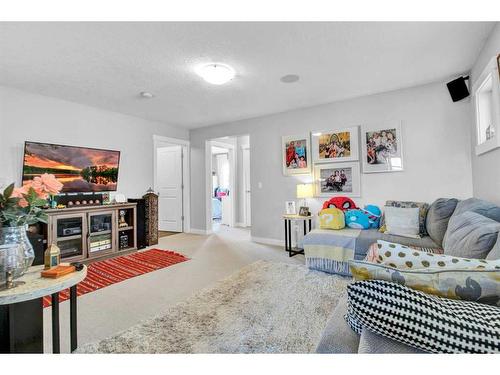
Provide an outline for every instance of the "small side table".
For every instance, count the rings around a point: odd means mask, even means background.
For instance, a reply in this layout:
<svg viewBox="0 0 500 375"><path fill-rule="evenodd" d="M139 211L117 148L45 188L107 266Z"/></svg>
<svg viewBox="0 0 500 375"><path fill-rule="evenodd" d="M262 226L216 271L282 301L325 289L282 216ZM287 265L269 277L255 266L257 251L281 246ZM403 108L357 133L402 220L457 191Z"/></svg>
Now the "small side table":
<svg viewBox="0 0 500 375"><path fill-rule="evenodd" d="M289 257L291 257L300 254L304 254L304 249L298 248L292 248L292 234L291 225L292 221L303 221L303 232L305 236L311 230L312 226L312 216L288 215L283 215L284 222L285 226L285 251L289 252Z"/></svg>
<svg viewBox="0 0 500 375"><path fill-rule="evenodd" d="M15 281L23 281L23 284L13 288L0 291L0 353L43 353L43 297L51 294L52 310L52 331L53 353L60 353L59 320L59 292L70 287L70 329L71 351L77 349L77 293L76 286L86 277L87 271L86 265L81 271L77 271L56 279L42 278L40 273L45 266L33 266L27 272Z"/></svg>

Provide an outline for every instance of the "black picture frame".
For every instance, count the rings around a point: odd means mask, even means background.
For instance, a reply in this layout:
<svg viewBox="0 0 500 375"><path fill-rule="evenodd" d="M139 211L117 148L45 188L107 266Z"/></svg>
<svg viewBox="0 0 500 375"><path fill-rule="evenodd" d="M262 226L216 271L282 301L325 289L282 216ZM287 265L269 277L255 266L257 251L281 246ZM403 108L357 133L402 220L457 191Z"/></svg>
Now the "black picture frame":
<svg viewBox="0 0 500 375"><path fill-rule="evenodd" d="M309 207L301 206L299 210L299 216L310 216Z"/></svg>

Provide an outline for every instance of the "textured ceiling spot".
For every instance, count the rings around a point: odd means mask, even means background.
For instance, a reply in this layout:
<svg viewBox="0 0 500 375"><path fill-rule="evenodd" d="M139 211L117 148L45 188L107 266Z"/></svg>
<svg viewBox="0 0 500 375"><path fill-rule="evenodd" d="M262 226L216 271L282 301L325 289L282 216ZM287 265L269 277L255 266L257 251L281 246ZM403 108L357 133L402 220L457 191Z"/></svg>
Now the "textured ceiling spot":
<svg viewBox="0 0 500 375"><path fill-rule="evenodd" d="M289 75L282 76L280 79L281 82L286 83L293 83L298 81L300 77L298 75L292 74L287 74Z"/></svg>

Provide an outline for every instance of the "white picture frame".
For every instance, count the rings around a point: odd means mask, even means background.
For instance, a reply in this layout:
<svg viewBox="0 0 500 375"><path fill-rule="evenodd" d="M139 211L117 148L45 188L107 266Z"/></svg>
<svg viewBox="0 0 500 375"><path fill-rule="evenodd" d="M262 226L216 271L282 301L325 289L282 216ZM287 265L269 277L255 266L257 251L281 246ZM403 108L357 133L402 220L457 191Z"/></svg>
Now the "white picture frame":
<svg viewBox="0 0 500 375"><path fill-rule="evenodd" d="M305 174L310 174L312 170L312 164L310 142L310 137L309 134L294 136L282 136L282 148L281 146L283 174L289 176Z"/></svg>
<svg viewBox="0 0 500 375"><path fill-rule="evenodd" d="M295 215L297 214L296 207L296 202L294 201L286 201L285 204L285 211L287 215Z"/></svg>
<svg viewBox="0 0 500 375"><path fill-rule="evenodd" d="M316 190L316 196L319 197L345 196L350 197L361 197L361 174L359 162L346 162L344 163L323 163L315 164L314 169L314 175ZM345 174L345 178L341 176L343 172Z"/></svg>
<svg viewBox="0 0 500 375"><path fill-rule="evenodd" d="M361 137L362 159L363 173L399 172L404 170L403 155L403 141L402 126L400 121L395 121L372 125L363 125L361 128Z"/></svg>
<svg viewBox="0 0 500 375"><path fill-rule="evenodd" d="M315 131L311 132L311 142L313 161L315 163L327 163L353 161L359 160L359 126L354 126L352 127L346 127L334 128L324 131Z"/></svg>

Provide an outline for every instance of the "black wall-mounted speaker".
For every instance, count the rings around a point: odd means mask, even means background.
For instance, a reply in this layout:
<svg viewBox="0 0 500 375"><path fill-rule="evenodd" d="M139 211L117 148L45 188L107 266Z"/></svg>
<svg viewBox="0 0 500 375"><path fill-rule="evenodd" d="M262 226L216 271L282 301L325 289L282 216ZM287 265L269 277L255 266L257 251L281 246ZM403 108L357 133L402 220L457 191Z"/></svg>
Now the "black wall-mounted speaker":
<svg viewBox="0 0 500 375"><path fill-rule="evenodd" d="M456 102L461 100L469 96L469 91L467 85L465 81L469 79L468 75L467 77L460 77L454 80L447 83L447 86L451 97L453 102Z"/></svg>

